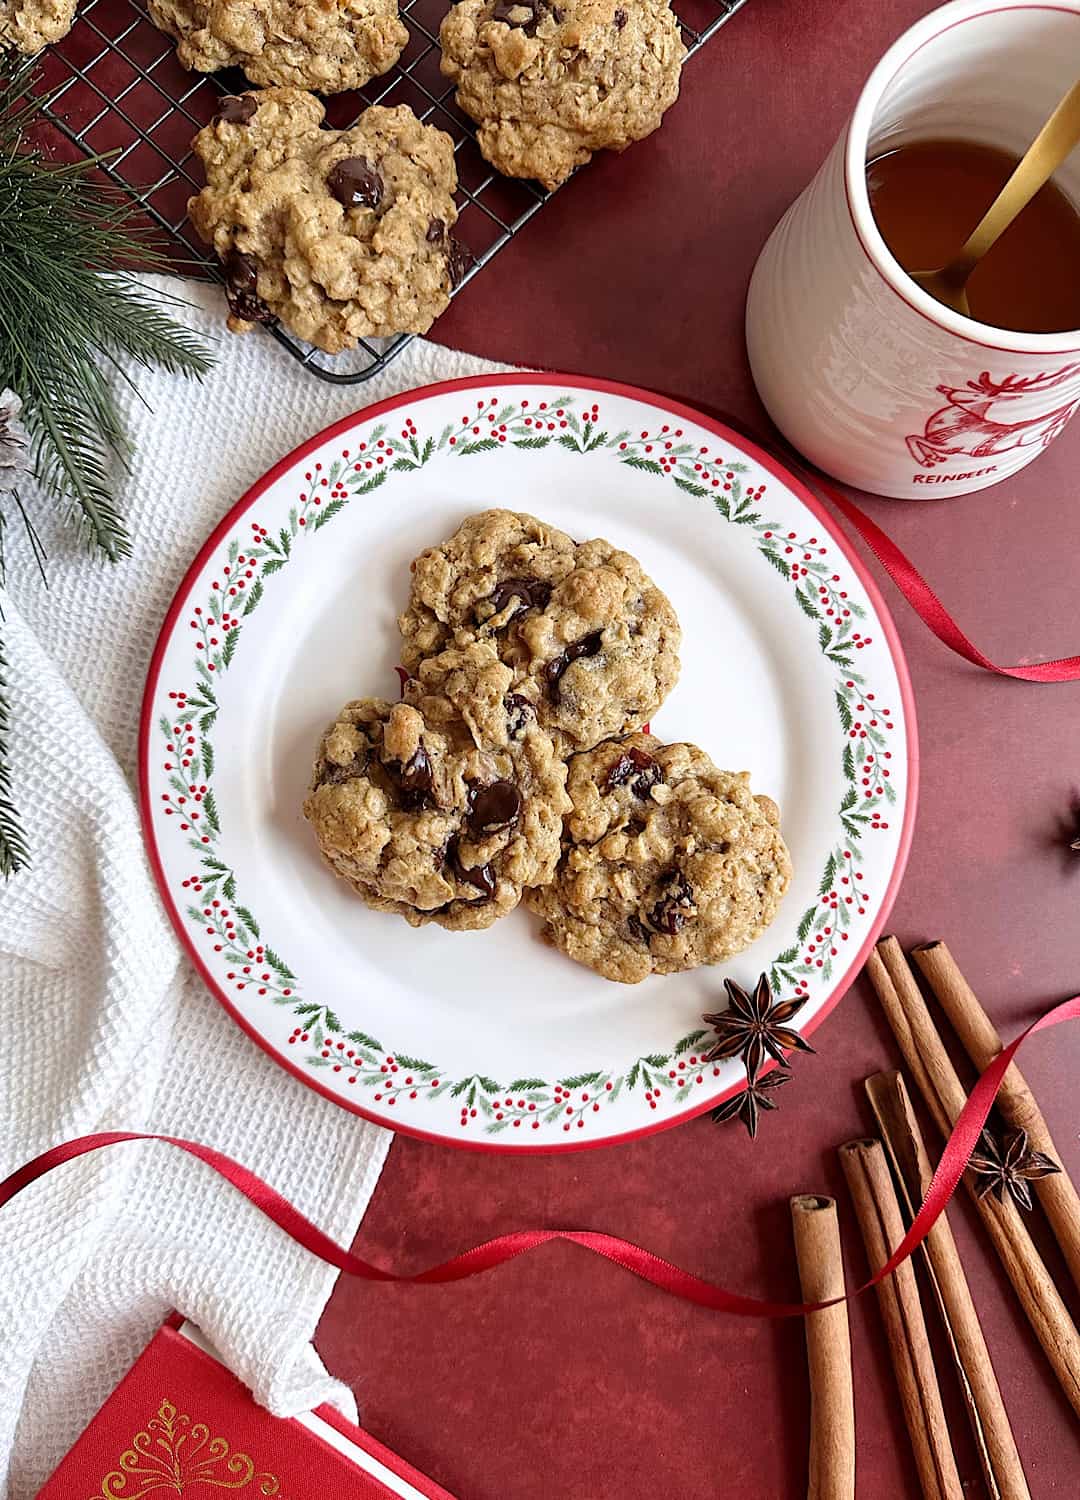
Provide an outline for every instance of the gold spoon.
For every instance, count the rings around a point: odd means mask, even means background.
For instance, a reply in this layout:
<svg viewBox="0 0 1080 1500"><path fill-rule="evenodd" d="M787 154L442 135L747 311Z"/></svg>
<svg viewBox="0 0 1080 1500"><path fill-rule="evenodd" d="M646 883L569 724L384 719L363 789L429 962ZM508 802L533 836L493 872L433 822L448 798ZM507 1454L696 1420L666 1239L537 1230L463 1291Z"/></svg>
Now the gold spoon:
<svg viewBox="0 0 1080 1500"><path fill-rule="evenodd" d="M964 316L970 316L966 282L977 264L1068 156L1080 140L1080 84L1079 80L1064 97L1021 159L994 201L955 258L942 269L910 272L911 277L938 301Z"/></svg>

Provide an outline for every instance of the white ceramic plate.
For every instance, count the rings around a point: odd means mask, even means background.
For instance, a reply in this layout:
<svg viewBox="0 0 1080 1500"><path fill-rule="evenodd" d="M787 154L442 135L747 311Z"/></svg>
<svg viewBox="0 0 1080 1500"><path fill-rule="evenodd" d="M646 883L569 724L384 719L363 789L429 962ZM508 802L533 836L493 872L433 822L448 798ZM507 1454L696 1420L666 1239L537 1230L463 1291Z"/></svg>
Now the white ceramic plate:
<svg viewBox="0 0 1080 1500"><path fill-rule="evenodd" d="M392 399L335 425L280 462L232 510L193 563L164 624L145 691L141 750L144 827L162 893L177 929L210 987L248 1033L289 1070L345 1107L395 1128L450 1142L504 1150L590 1147L665 1127L714 1105L745 1081L741 1064L702 1065L702 1012L721 1007L725 974L748 986L767 969L779 995L806 997L798 1025L810 1032L844 991L886 918L906 857L916 802L916 739L909 681L893 625L863 568L811 494L774 461L718 423L637 389L567 377L517 376L453 382ZM777 799L796 874L773 928L730 964L626 987L608 982L541 943L535 920L521 909L483 933L455 934L370 911L321 862L300 810L319 733L344 701L362 694L396 695L397 613L406 601L410 558L451 533L468 512L498 505L532 512L580 537L603 535L636 555L674 604L683 626L682 678L652 724L660 737L697 741L722 768L752 770L754 788Z"/></svg>

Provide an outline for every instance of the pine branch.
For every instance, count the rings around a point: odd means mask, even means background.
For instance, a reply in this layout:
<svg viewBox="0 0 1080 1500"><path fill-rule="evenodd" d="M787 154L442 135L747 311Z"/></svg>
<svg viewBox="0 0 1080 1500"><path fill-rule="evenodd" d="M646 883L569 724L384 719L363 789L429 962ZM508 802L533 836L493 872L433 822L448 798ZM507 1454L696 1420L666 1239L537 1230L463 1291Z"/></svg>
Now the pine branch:
<svg viewBox="0 0 1080 1500"><path fill-rule="evenodd" d="M24 138L43 101L25 99L37 75L7 54L0 54L0 389L10 387L23 399L23 421L30 437L35 475L45 490L70 509L88 542L113 562L128 553L129 545L115 496L115 483L129 456L128 441L107 371L115 368L135 387L131 366L199 377L211 368L211 358L201 341L167 316L168 298L158 298L132 280L132 269L164 269L165 259L137 226L138 205L119 189L94 180L100 157L57 166Z"/></svg>
<svg viewBox="0 0 1080 1500"><path fill-rule="evenodd" d="M18 467L28 452L31 470L43 493L62 507L92 548L115 563L129 553L130 545L116 496L116 483L132 453L114 388L117 373L137 393L136 372L156 368L197 379L208 372L213 362L203 342L167 315L177 300L152 293L132 279L134 270L168 270L167 260L138 223L139 205L119 187L100 182L101 156L61 165L49 161L26 134L48 98L35 92L40 80L34 64L0 48L0 393L14 392L8 403L19 420ZM11 709L5 692L5 664L0 641L0 875L9 876L28 862L28 847L15 810L8 751ZM40 571L45 557L33 523L20 498L9 459L4 492L12 496ZM2 583L4 512L0 508L0 579Z"/></svg>

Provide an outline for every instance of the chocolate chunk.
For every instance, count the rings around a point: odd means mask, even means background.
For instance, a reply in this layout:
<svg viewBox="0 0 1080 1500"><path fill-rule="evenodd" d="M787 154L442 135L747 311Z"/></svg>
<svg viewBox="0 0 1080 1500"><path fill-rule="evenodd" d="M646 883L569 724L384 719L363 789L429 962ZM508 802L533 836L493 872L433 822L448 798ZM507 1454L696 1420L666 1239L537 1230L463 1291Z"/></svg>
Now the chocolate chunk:
<svg viewBox="0 0 1080 1500"><path fill-rule="evenodd" d="M598 654L602 646L602 631L597 631L578 641L569 644L559 656L547 663L543 669L549 692L553 701L558 701L560 680L567 668L575 661L581 658Z"/></svg>
<svg viewBox="0 0 1080 1500"><path fill-rule="evenodd" d="M511 826L516 822L520 814L522 802L521 794L512 782L499 780L486 787L473 789L470 793L470 808L468 822L471 830L480 833L489 832Z"/></svg>
<svg viewBox="0 0 1080 1500"><path fill-rule="evenodd" d="M220 102L213 119L213 123L220 122L238 124L247 124L257 112L257 99L250 94L225 96Z"/></svg>
<svg viewBox="0 0 1080 1500"><path fill-rule="evenodd" d="M566 11L558 7L553 7L551 12L556 23L560 25L564 23L567 15Z"/></svg>
<svg viewBox="0 0 1080 1500"><path fill-rule="evenodd" d="M518 599L518 605L510 617L511 621L518 614L533 608L544 609L549 601L552 592L551 585L538 579L528 578L510 578L500 582L485 602L491 606L493 614L501 614L514 599Z"/></svg>
<svg viewBox="0 0 1080 1500"><path fill-rule="evenodd" d="M507 714L507 726L509 738L517 740L523 733L528 723L536 718L536 710L526 697L516 693L510 693L504 699L504 704Z"/></svg>
<svg viewBox="0 0 1080 1500"><path fill-rule="evenodd" d="M493 897L497 888L497 878L490 863L479 867L466 867L461 864L459 849L459 838L452 837L446 847L446 863L457 878L479 890L485 899Z"/></svg>
<svg viewBox="0 0 1080 1500"><path fill-rule="evenodd" d="M363 157L348 157L337 162L327 176L328 189L344 208L362 207L377 208L382 200L384 187L383 180L376 166Z"/></svg>
<svg viewBox="0 0 1080 1500"><path fill-rule="evenodd" d="M417 811L432 802L433 775L430 760L422 743L403 766L398 762L387 762L385 769L398 789L401 807L407 811Z"/></svg>
<svg viewBox="0 0 1080 1500"><path fill-rule="evenodd" d="M665 873L661 878L660 898L648 914L648 922L656 932L675 935L682 929L694 906L693 891L684 874L676 868Z"/></svg>
<svg viewBox="0 0 1080 1500"><path fill-rule="evenodd" d="M227 256L224 262L226 296L230 310L236 317L247 322L270 323L276 320L268 305L257 295L257 263L254 258L234 249Z"/></svg>
<svg viewBox="0 0 1080 1500"><path fill-rule="evenodd" d="M364 775L371 753L366 749L362 749L347 766L327 761L318 775L318 785L339 785Z"/></svg>
<svg viewBox="0 0 1080 1500"><path fill-rule="evenodd" d="M434 244L441 243L444 239L446 235L446 226L444 221L438 218L433 218L430 222L426 234L426 238L428 242Z"/></svg>
<svg viewBox="0 0 1080 1500"><path fill-rule="evenodd" d="M634 795L643 800L647 798L652 787L663 781L662 771L657 761L641 749L634 747L622 755L609 771L605 789L609 791L623 784L629 784Z"/></svg>
<svg viewBox="0 0 1080 1500"><path fill-rule="evenodd" d="M626 26L628 18L627 12L622 9L616 9L614 13L613 19L616 29L620 31Z"/></svg>
<svg viewBox="0 0 1080 1500"><path fill-rule="evenodd" d="M446 255L447 271L452 287L456 288L463 280L475 260L474 256L469 248L453 237L449 237Z"/></svg>

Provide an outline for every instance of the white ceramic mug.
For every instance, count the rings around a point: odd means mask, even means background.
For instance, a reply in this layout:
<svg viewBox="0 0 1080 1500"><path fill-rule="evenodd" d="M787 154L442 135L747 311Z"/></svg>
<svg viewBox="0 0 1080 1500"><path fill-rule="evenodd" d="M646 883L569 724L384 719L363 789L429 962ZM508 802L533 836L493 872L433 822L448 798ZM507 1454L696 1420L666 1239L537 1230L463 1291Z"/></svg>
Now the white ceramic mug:
<svg viewBox="0 0 1080 1500"><path fill-rule="evenodd" d="M989 487L1031 462L1063 428L1080 401L1080 332L1028 334L992 328L948 310L911 281L889 251L872 216L866 179L867 160L910 141L936 138L971 139L1021 154L1080 72L1080 0L954 0L918 22L892 46L872 73L843 135L817 175L774 230L753 271L747 309L747 344L755 384L772 419L796 448L826 472L869 491L900 498L935 498ZM1080 151L1054 177L1074 202L1080 204Z"/></svg>

